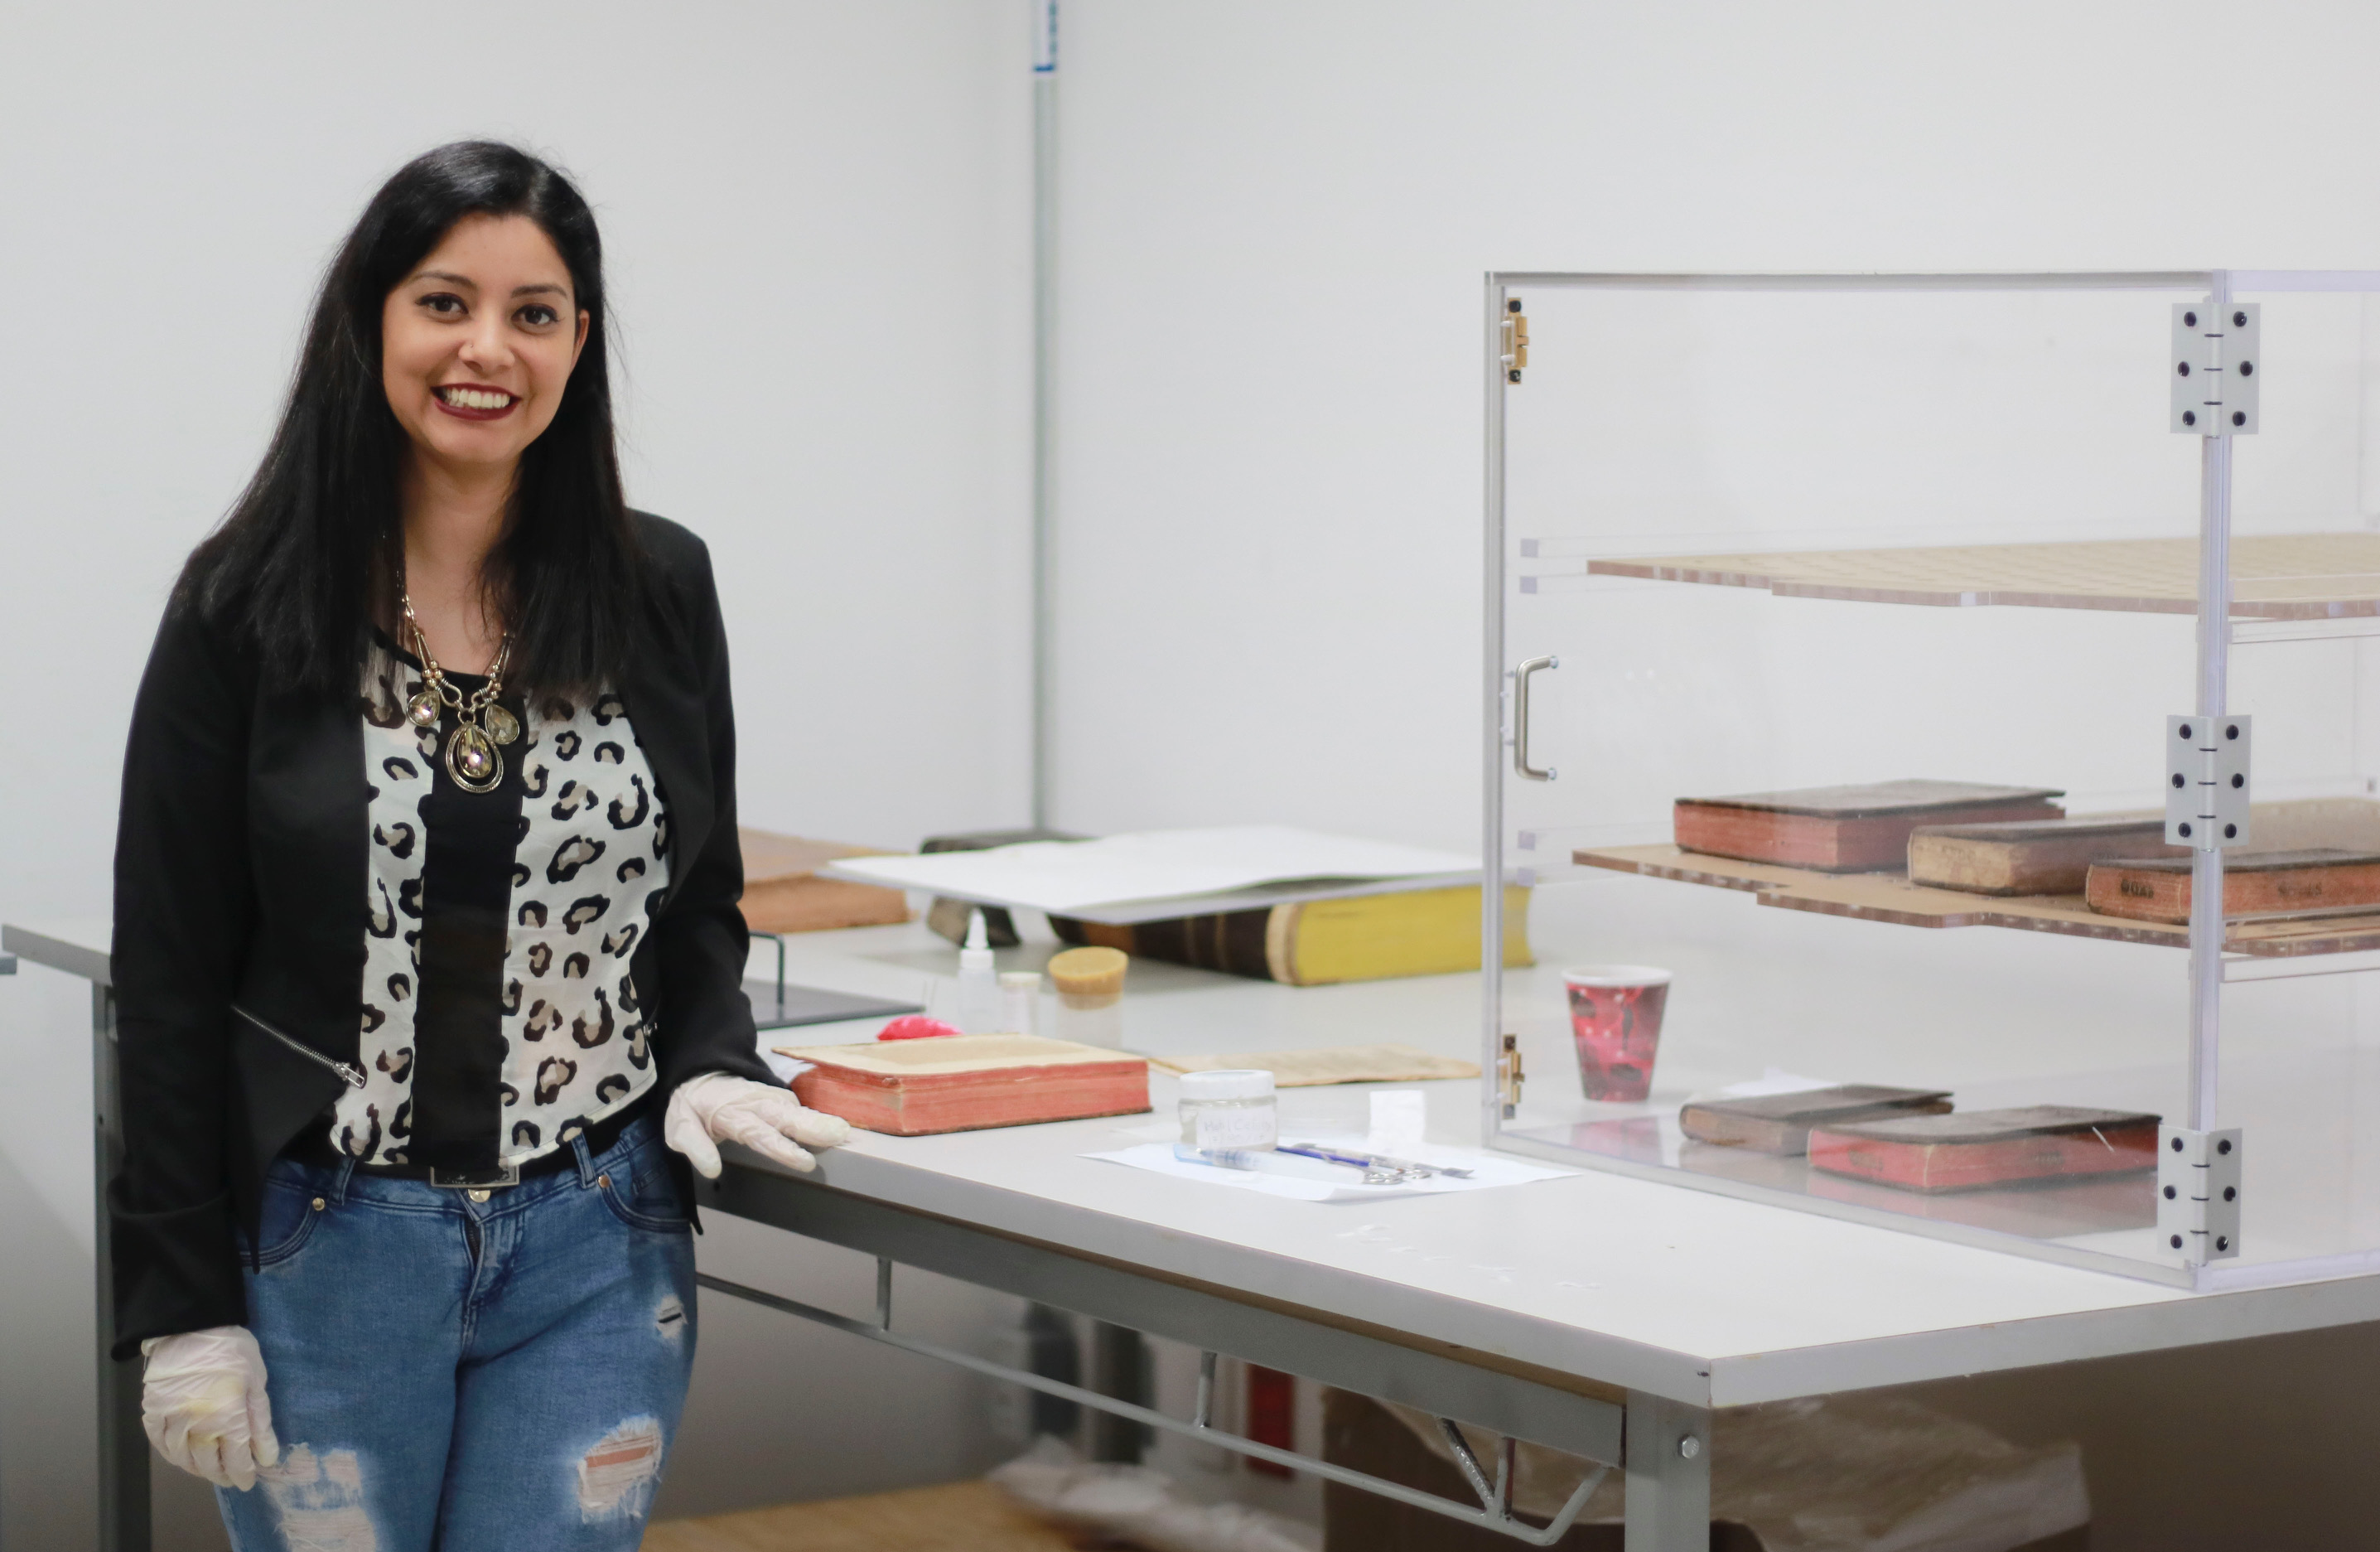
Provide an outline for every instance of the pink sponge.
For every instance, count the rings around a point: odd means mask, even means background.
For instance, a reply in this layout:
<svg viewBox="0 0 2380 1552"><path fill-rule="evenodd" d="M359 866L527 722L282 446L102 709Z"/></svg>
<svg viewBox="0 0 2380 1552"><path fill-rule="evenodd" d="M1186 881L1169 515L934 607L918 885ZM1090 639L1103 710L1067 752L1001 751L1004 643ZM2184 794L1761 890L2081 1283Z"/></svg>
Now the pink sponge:
<svg viewBox="0 0 2380 1552"><path fill-rule="evenodd" d="M888 1022L876 1037L880 1041L893 1041L961 1035L963 1032L954 1026L921 1014L913 1014L897 1018Z"/></svg>

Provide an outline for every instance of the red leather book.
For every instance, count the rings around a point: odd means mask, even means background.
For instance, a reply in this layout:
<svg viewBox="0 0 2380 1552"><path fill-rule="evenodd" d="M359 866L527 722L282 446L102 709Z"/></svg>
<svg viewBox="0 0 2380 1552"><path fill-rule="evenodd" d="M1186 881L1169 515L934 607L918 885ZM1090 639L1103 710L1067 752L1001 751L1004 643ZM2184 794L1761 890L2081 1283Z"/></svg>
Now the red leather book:
<svg viewBox="0 0 2380 1552"><path fill-rule="evenodd" d="M1812 1129L1807 1152L1812 1168L1925 1193L1964 1191L2033 1180L2065 1179L2155 1167L2159 1117L2152 1114L2053 1106L1925 1116Z"/></svg>
<svg viewBox="0 0 2380 1552"><path fill-rule="evenodd" d="M780 1053L813 1065L793 1080L792 1089L805 1106L844 1118L856 1127L895 1135L917 1135L1148 1111L1149 1106L1147 1059L1108 1049L1032 1035L1002 1033L899 1040L890 1043L810 1047L777 1047Z"/></svg>
<svg viewBox="0 0 2380 1552"><path fill-rule="evenodd" d="M1672 833L1679 848L1713 855L1839 873L1897 871L1905 866L1910 837L1918 826L2059 819L2064 812L2054 800L2062 791L1921 779L1909 779L1873 784L1676 800Z"/></svg>

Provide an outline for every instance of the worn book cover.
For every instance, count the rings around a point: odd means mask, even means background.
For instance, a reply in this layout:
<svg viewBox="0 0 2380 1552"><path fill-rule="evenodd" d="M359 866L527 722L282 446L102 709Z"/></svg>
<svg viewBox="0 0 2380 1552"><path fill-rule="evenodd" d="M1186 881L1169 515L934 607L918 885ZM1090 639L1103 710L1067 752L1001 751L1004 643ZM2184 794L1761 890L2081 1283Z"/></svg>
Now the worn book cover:
<svg viewBox="0 0 2380 1552"><path fill-rule="evenodd" d="M1921 1192L1966 1191L2034 1180L2065 1179L2155 1167L2159 1117L2152 1114L2057 1106L2041 1106L1814 1127L1808 1137L1808 1158L1813 1168Z"/></svg>
<svg viewBox="0 0 2380 1552"><path fill-rule="evenodd" d="M1920 825L2055 820L2064 816L2056 801L2062 790L1912 778L1879 783L1677 800L1673 811L1673 837L1680 849L1714 855L1840 873L1897 871L1905 866L1910 836Z"/></svg>
<svg viewBox="0 0 2380 1552"><path fill-rule="evenodd" d="M842 858L882 854L871 848L809 839L740 826L738 832L746 880L740 909L750 930L786 933L897 923L907 921L906 898L902 890L815 876L819 868Z"/></svg>
<svg viewBox="0 0 2380 1552"><path fill-rule="evenodd" d="M1148 1111L1149 1107L1147 1059L1108 1049L1029 1034L998 1033L811 1047L775 1047L778 1053L811 1065L794 1078L791 1087L803 1104L865 1129L897 1135L917 1135Z"/></svg>
<svg viewBox="0 0 2380 1552"><path fill-rule="evenodd" d="M1049 918L1053 933L1069 944L1115 947L1130 955L1294 985L1305 985L1477 971L1481 956L1480 886L1466 886L1285 902L1264 908L1123 925L1093 923L1055 915ZM1525 927L1530 890L1514 885L1505 889L1502 924L1505 966L1515 969L1532 963Z"/></svg>
<svg viewBox="0 0 2380 1552"><path fill-rule="evenodd" d="M2316 849L2305 850L2226 853L2223 914L2234 917L2380 904L2380 853ZM2089 871L2084 898L2092 910L2107 915L2174 923L2188 923L2192 897L2192 861L2186 852L2179 858L2132 858L2094 863Z"/></svg>
<svg viewBox="0 0 2380 1552"><path fill-rule="evenodd" d="M2082 894L2091 864L2114 859L2188 856L2188 849L2165 845L2161 819L2068 819L2054 821L1921 826L1912 833L1906 852L1911 883L1993 896Z"/></svg>
<svg viewBox="0 0 2380 1552"><path fill-rule="evenodd" d="M1949 1093L1869 1085L1841 1085L1780 1094L1692 1102L1680 1110L1680 1125L1686 1137L1696 1142L1790 1156L1803 1155L1813 1126L1948 1112L1952 1108Z"/></svg>

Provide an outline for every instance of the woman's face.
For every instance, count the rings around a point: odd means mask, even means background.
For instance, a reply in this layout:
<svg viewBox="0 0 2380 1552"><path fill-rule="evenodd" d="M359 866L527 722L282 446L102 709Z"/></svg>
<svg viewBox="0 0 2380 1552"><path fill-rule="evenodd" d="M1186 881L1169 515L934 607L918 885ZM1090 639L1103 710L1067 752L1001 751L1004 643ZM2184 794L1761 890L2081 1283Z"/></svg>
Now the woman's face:
<svg viewBox="0 0 2380 1552"><path fill-rule="evenodd" d="M528 217L474 214L460 221L385 300L382 328L383 386L391 407L420 456L461 474L513 467L525 448L550 426L588 333L589 314L577 309L568 269L544 230Z"/></svg>

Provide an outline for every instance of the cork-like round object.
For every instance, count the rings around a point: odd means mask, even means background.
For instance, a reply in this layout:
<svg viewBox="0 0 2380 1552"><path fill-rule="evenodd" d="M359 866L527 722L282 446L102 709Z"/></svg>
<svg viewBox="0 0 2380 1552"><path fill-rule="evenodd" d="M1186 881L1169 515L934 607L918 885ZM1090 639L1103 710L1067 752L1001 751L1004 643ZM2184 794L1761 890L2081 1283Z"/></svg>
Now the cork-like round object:
<svg viewBox="0 0 2380 1552"><path fill-rule="evenodd" d="M1128 961L1124 952L1111 947L1089 947L1068 949L1050 958L1046 969L1061 996L1079 1006L1083 999L1104 1000L1122 996Z"/></svg>

